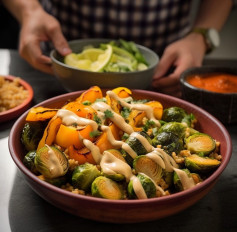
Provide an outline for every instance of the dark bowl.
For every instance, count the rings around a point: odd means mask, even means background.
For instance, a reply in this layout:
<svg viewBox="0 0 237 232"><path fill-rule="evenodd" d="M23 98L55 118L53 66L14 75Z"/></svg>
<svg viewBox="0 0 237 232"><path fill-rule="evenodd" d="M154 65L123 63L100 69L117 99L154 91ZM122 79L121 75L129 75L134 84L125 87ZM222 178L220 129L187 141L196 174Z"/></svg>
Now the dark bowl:
<svg viewBox="0 0 237 232"><path fill-rule="evenodd" d="M208 193L213 187L230 160L232 149L231 139L229 134L225 128L218 120L202 109L192 104L182 100L169 96L153 92L141 90L133 90L133 96L138 99L140 98L152 99L160 101L164 107L175 106L179 106L194 114L198 120L197 129L211 135L218 141L220 141L220 153L223 158L222 163L213 174L200 184L188 190L159 198L140 200L110 200L81 195L77 195L54 186L43 181L38 178L25 167L22 161L25 154L23 147L20 141L21 132L24 125L27 112L18 119L11 130L9 138L9 148L12 158L24 177L26 181L33 190L44 199L55 206L67 212L81 217L103 222L122 223L131 223L149 221L169 216L181 211L194 204ZM69 99L75 99L82 91L65 94L45 101L37 105L48 107L60 107Z"/></svg>
<svg viewBox="0 0 237 232"><path fill-rule="evenodd" d="M187 70L182 73L180 78L182 90L182 98L204 109L217 118L223 123L237 123L237 93L223 93L213 92L192 86L187 81L188 78L193 75L198 75L203 76L201 75L216 74L232 74L237 76L237 68L225 67L204 66L202 67L192 68Z"/></svg>
<svg viewBox="0 0 237 232"><path fill-rule="evenodd" d="M115 88L119 86L122 86L130 88L144 89L148 89L151 85L153 75L156 67L158 63L159 59L156 53L149 49L145 47L140 45L136 45L143 55L147 61L149 65L148 69L141 71L128 72L124 73L120 72L93 72L75 68L67 65L63 62L63 58L55 49L49 54L52 60L52 64L53 70L55 75L65 88L66 90L71 91L76 91L89 88L91 86L97 85L103 88ZM85 46L92 45L97 48L101 43L109 42L111 40L105 39L83 39L68 42L70 47L74 53L78 53L82 51Z"/></svg>

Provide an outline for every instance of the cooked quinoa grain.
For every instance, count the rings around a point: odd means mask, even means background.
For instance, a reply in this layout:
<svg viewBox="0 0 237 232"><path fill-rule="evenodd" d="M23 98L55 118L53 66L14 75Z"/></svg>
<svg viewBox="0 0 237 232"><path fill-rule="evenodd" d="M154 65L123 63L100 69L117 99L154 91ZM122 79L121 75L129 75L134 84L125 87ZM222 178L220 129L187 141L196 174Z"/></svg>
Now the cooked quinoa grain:
<svg viewBox="0 0 237 232"><path fill-rule="evenodd" d="M16 78L12 81L9 81L4 78L5 77L0 76L0 112L3 112L13 108L21 104L28 96L29 95L28 90L24 89L24 87L20 85L20 81L19 83L20 78Z"/></svg>

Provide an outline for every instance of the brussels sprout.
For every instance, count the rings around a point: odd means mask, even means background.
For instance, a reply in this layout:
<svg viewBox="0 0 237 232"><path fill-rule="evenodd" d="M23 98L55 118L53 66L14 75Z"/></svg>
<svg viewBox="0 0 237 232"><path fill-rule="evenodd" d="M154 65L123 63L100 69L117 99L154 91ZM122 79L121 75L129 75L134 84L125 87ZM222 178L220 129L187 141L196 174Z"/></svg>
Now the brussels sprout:
<svg viewBox="0 0 237 232"><path fill-rule="evenodd" d="M173 178L174 172L169 172L164 170L163 173L163 178L165 182L168 186L168 188L172 187L173 183Z"/></svg>
<svg viewBox="0 0 237 232"><path fill-rule="evenodd" d="M106 150L115 156L117 158L125 162L126 162L125 158L124 157L121 152L122 151L120 151L116 149L108 149L110 150Z"/></svg>
<svg viewBox="0 0 237 232"><path fill-rule="evenodd" d="M145 174L155 181L156 183L161 179L162 175L162 168L153 160L149 157L145 155L141 155L136 157L133 162L133 167L137 173L143 173Z"/></svg>
<svg viewBox="0 0 237 232"><path fill-rule="evenodd" d="M179 122L169 122L165 124L161 127L160 128L158 132L159 133L166 132L170 132L176 135L181 138L184 138L185 137L185 133L187 126L186 126Z"/></svg>
<svg viewBox="0 0 237 232"><path fill-rule="evenodd" d="M39 142L42 137L44 131L45 125L45 123L43 122L29 122L24 125L21 136L21 141L25 147L27 151L29 151L36 150Z"/></svg>
<svg viewBox="0 0 237 232"><path fill-rule="evenodd" d="M35 174L39 174L39 173L35 166L34 160L36 155L36 151L31 151L29 152L25 155L25 156L23 160L23 164L32 172Z"/></svg>
<svg viewBox="0 0 237 232"><path fill-rule="evenodd" d="M181 122L184 123L186 123L188 127L192 127L192 126L196 119L194 115L192 114L187 114L182 120Z"/></svg>
<svg viewBox="0 0 237 232"><path fill-rule="evenodd" d="M52 178L56 178L62 176L66 174L69 168L68 161L64 153L54 146L50 146L46 145L39 149L36 153L36 155L34 160L35 164L35 166L40 173L47 178L51 179Z"/></svg>
<svg viewBox="0 0 237 232"><path fill-rule="evenodd" d="M171 132L162 132L158 134L152 141L153 146L162 145L162 147L167 153L171 155L173 153L171 152L176 152L178 154L183 148L183 140L181 139L175 134Z"/></svg>
<svg viewBox="0 0 237 232"><path fill-rule="evenodd" d="M124 192L121 186L116 182L104 176L99 176L92 182L91 189L92 196L101 198L118 200L123 199L124 199Z"/></svg>
<svg viewBox="0 0 237 232"><path fill-rule="evenodd" d="M85 163L78 166L74 169L72 176L72 185L76 188L86 191L90 190L91 185L95 178L99 176L100 174L100 172L95 165L89 163Z"/></svg>
<svg viewBox="0 0 237 232"><path fill-rule="evenodd" d="M176 106L164 109L162 117L162 121L163 120L167 122L181 122L183 119L187 114L185 110L179 107L174 107Z"/></svg>
<svg viewBox="0 0 237 232"><path fill-rule="evenodd" d="M61 187L61 186L66 184L67 183L67 179L66 174L65 176L61 176L56 178L51 179L47 178L45 178L45 181L57 187Z"/></svg>
<svg viewBox="0 0 237 232"><path fill-rule="evenodd" d="M196 153L196 154L200 153L204 155L208 155L209 154L214 150L216 145L214 139L210 136L206 134L202 133L196 133L185 139L187 140L185 140L187 147L187 149L190 150L191 153Z"/></svg>
<svg viewBox="0 0 237 232"><path fill-rule="evenodd" d="M147 153L149 153L148 152L144 146L142 144L139 139L131 135L130 135L126 141L125 142L135 151L137 155L143 155ZM132 165L133 159L125 150L123 150L121 151L124 156L126 160L129 165ZM147 140L151 145L152 143L151 139L148 134L143 131L141 132L136 132L138 133L147 139Z"/></svg>
<svg viewBox="0 0 237 232"><path fill-rule="evenodd" d="M183 187L183 186L179 177L177 173L175 172L174 171L173 178L173 182L176 190L179 191L179 192L184 190ZM183 171L189 176L187 177L191 177L191 174L189 170L187 169L182 169L182 171Z"/></svg>
<svg viewBox="0 0 237 232"><path fill-rule="evenodd" d="M151 198L156 196L156 187L153 181L146 175L142 173L139 173L137 176L146 194L147 198ZM133 199L137 198L136 194L133 187L133 180L131 179L128 185L128 194L129 198Z"/></svg>
<svg viewBox="0 0 237 232"><path fill-rule="evenodd" d="M214 170L219 166L221 162L215 159L213 159L206 157L201 157L197 155L193 154L195 155L191 155L185 158L185 165L189 170L193 172L204 173L209 172Z"/></svg>

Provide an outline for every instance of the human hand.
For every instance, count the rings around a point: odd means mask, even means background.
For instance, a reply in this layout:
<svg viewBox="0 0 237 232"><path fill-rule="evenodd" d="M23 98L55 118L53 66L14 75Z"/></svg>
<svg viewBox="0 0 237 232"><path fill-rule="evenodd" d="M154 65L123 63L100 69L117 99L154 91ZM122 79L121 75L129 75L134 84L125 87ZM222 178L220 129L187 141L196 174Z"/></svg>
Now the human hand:
<svg viewBox="0 0 237 232"><path fill-rule="evenodd" d="M51 41L56 49L60 54L64 56L70 53L71 51L66 40L63 35L61 29L59 22L52 16L48 14L42 9L38 9L27 16L23 20L20 34L19 51L20 55L35 68L44 72L52 74L51 61L50 57L43 54L40 47L40 43L44 41Z"/></svg>
<svg viewBox="0 0 237 232"><path fill-rule="evenodd" d="M200 34L192 33L185 37L171 44L166 48L154 74L152 86L156 91L177 97L181 97L180 83L179 80L181 73L187 69L193 67L201 66L206 49L205 43L203 38ZM173 66L174 70L169 74L168 72Z"/></svg>

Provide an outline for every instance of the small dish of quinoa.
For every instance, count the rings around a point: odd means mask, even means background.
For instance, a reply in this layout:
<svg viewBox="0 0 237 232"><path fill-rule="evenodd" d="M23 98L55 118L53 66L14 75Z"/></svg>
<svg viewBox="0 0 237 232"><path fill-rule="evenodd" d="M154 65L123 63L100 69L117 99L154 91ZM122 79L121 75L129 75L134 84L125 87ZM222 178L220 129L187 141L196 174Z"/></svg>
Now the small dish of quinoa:
<svg viewBox="0 0 237 232"><path fill-rule="evenodd" d="M29 84L19 77L9 76L0 76L0 123L4 121L11 120L9 119L15 118L25 111L29 106L32 100L33 96L33 90L31 86Z"/></svg>

